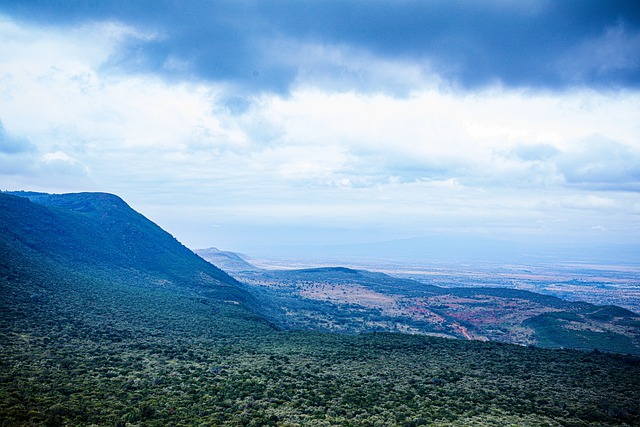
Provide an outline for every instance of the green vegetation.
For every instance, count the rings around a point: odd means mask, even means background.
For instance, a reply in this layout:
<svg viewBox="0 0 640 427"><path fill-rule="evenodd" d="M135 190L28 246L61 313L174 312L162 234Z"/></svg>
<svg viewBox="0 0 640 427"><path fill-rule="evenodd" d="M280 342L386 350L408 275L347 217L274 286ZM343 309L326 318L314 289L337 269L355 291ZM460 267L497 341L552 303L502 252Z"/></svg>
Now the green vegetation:
<svg viewBox="0 0 640 427"><path fill-rule="evenodd" d="M258 303L239 288L239 284L198 258L189 256L177 242L158 249L156 245L163 232L142 221L138 229L148 229L136 244L108 232L91 213L43 206L0 193L0 426L46 425L155 426L490 426L604 426L639 425L640 417L640 359L630 356L568 350L552 350L486 342L472 342L421 336L381 333L350 336L312 332L280 331L247 308ZM118 233L124 232L133 218L124 206ZM150 257L148 261L127 261L130 251ZM115 214L97 215L106 224Z"/></svg>
<svg viewBox="0 0 640 427"><path fill-rule="evenodd" d="M572 323L581 320L575 313L559 312L545 314L526 320L524 324L533 328L537 339L540 344L545 347L556 348L570 348L586 350L599 349L605 349L616 352L623 353L634 345L629 337L623 335L605 331L572 327Z"/></svg>

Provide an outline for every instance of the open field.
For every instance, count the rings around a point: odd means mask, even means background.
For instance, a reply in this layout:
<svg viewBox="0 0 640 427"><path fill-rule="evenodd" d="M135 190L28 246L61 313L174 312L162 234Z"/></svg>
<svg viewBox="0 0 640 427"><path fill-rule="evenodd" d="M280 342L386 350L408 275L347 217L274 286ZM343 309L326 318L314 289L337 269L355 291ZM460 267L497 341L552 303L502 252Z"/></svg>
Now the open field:
<svg viewBox="0 0 640 427"><path fill-rule="evenodd" d="M487 263L470 265L406 263L400 260L346 260L341 265L352 268L381 272L395 277L415 280L426 284L444 287L496 287L523 290L556 296L571 301L583 301L600 305L616 305L640 313L640 265L614 265L571 263L524 265L511 264L501 265ZM326 262L302 262L298 260L261 260L250 260L254 265L267 269L308 268L336 265Z"/></svg>

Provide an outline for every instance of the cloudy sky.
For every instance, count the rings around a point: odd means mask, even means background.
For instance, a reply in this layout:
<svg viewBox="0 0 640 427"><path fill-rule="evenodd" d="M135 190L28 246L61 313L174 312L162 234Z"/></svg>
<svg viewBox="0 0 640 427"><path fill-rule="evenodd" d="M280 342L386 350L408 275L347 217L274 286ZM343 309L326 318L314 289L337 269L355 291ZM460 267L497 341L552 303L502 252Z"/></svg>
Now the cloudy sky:
<svg viewBox="0 0 640 427"><path fill-rule="evenodd" d="M364 243L425 236L488 237L523 242L624 243L640 246L640 6L634 1L597 0L341 1L12 1L0 0L0 189L57 192L100 191L115 193L192 248L213 246L247 252L268 246Z"/></svg>

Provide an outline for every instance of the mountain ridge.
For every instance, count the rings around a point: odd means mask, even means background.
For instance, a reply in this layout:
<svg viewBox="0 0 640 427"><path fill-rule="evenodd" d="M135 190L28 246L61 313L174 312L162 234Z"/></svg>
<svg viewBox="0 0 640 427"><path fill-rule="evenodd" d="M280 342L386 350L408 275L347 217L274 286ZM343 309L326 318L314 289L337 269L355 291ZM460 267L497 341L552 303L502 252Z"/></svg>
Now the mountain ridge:
<svg viewBox="0 0 640 427"><path fill-rule="evenodd" d="M51 195L44 193L18 193L1 193L0 206L3 212L4 238L13 239L15 244L24 244L44 256L56 260L64 258L73 259L76 268L82 267L91 270L116 267L126 270L150 272L170 281L198 285L208 281L231 290L238 289L236 280L223 271L203 260L154 223L134 210L118 196L105 193L73 193L58 195ZM32 216L30 223L24 221L28 215ZM199 272L191 275L192 270Z"/></svg>

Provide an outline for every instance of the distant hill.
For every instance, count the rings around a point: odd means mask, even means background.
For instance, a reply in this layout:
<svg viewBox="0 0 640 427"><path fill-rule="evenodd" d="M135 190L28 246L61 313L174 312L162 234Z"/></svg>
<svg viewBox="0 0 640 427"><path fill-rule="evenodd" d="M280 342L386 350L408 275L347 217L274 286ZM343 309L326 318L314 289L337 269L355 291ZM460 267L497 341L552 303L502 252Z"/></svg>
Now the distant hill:
<svg viewBox="0 0 640 427"><path fill-rule="evenodd" d="M220 251L219 249L211 247L213 248L199 249L194 250L194 252L207 261L224 271L230 273L240 273L245 272L260 271L260 269L248 262L235 252L225 251Z"/></svg>
<svg viewBox="0 0 640 427"><path fill-rule="evenodd" d="M595 305L583 302L571 302L555 297L517 289L483 287L471 288L445 288L393 277L386 274L338 267L295 270L278 270L247 272L235 276L249 287L261 304L254 309L282 327L350 333L385 331L426 334L476 340L491 340L523 345L590 350L596 349L620 353L640 354L640 315L620 307Z"/></svg>

